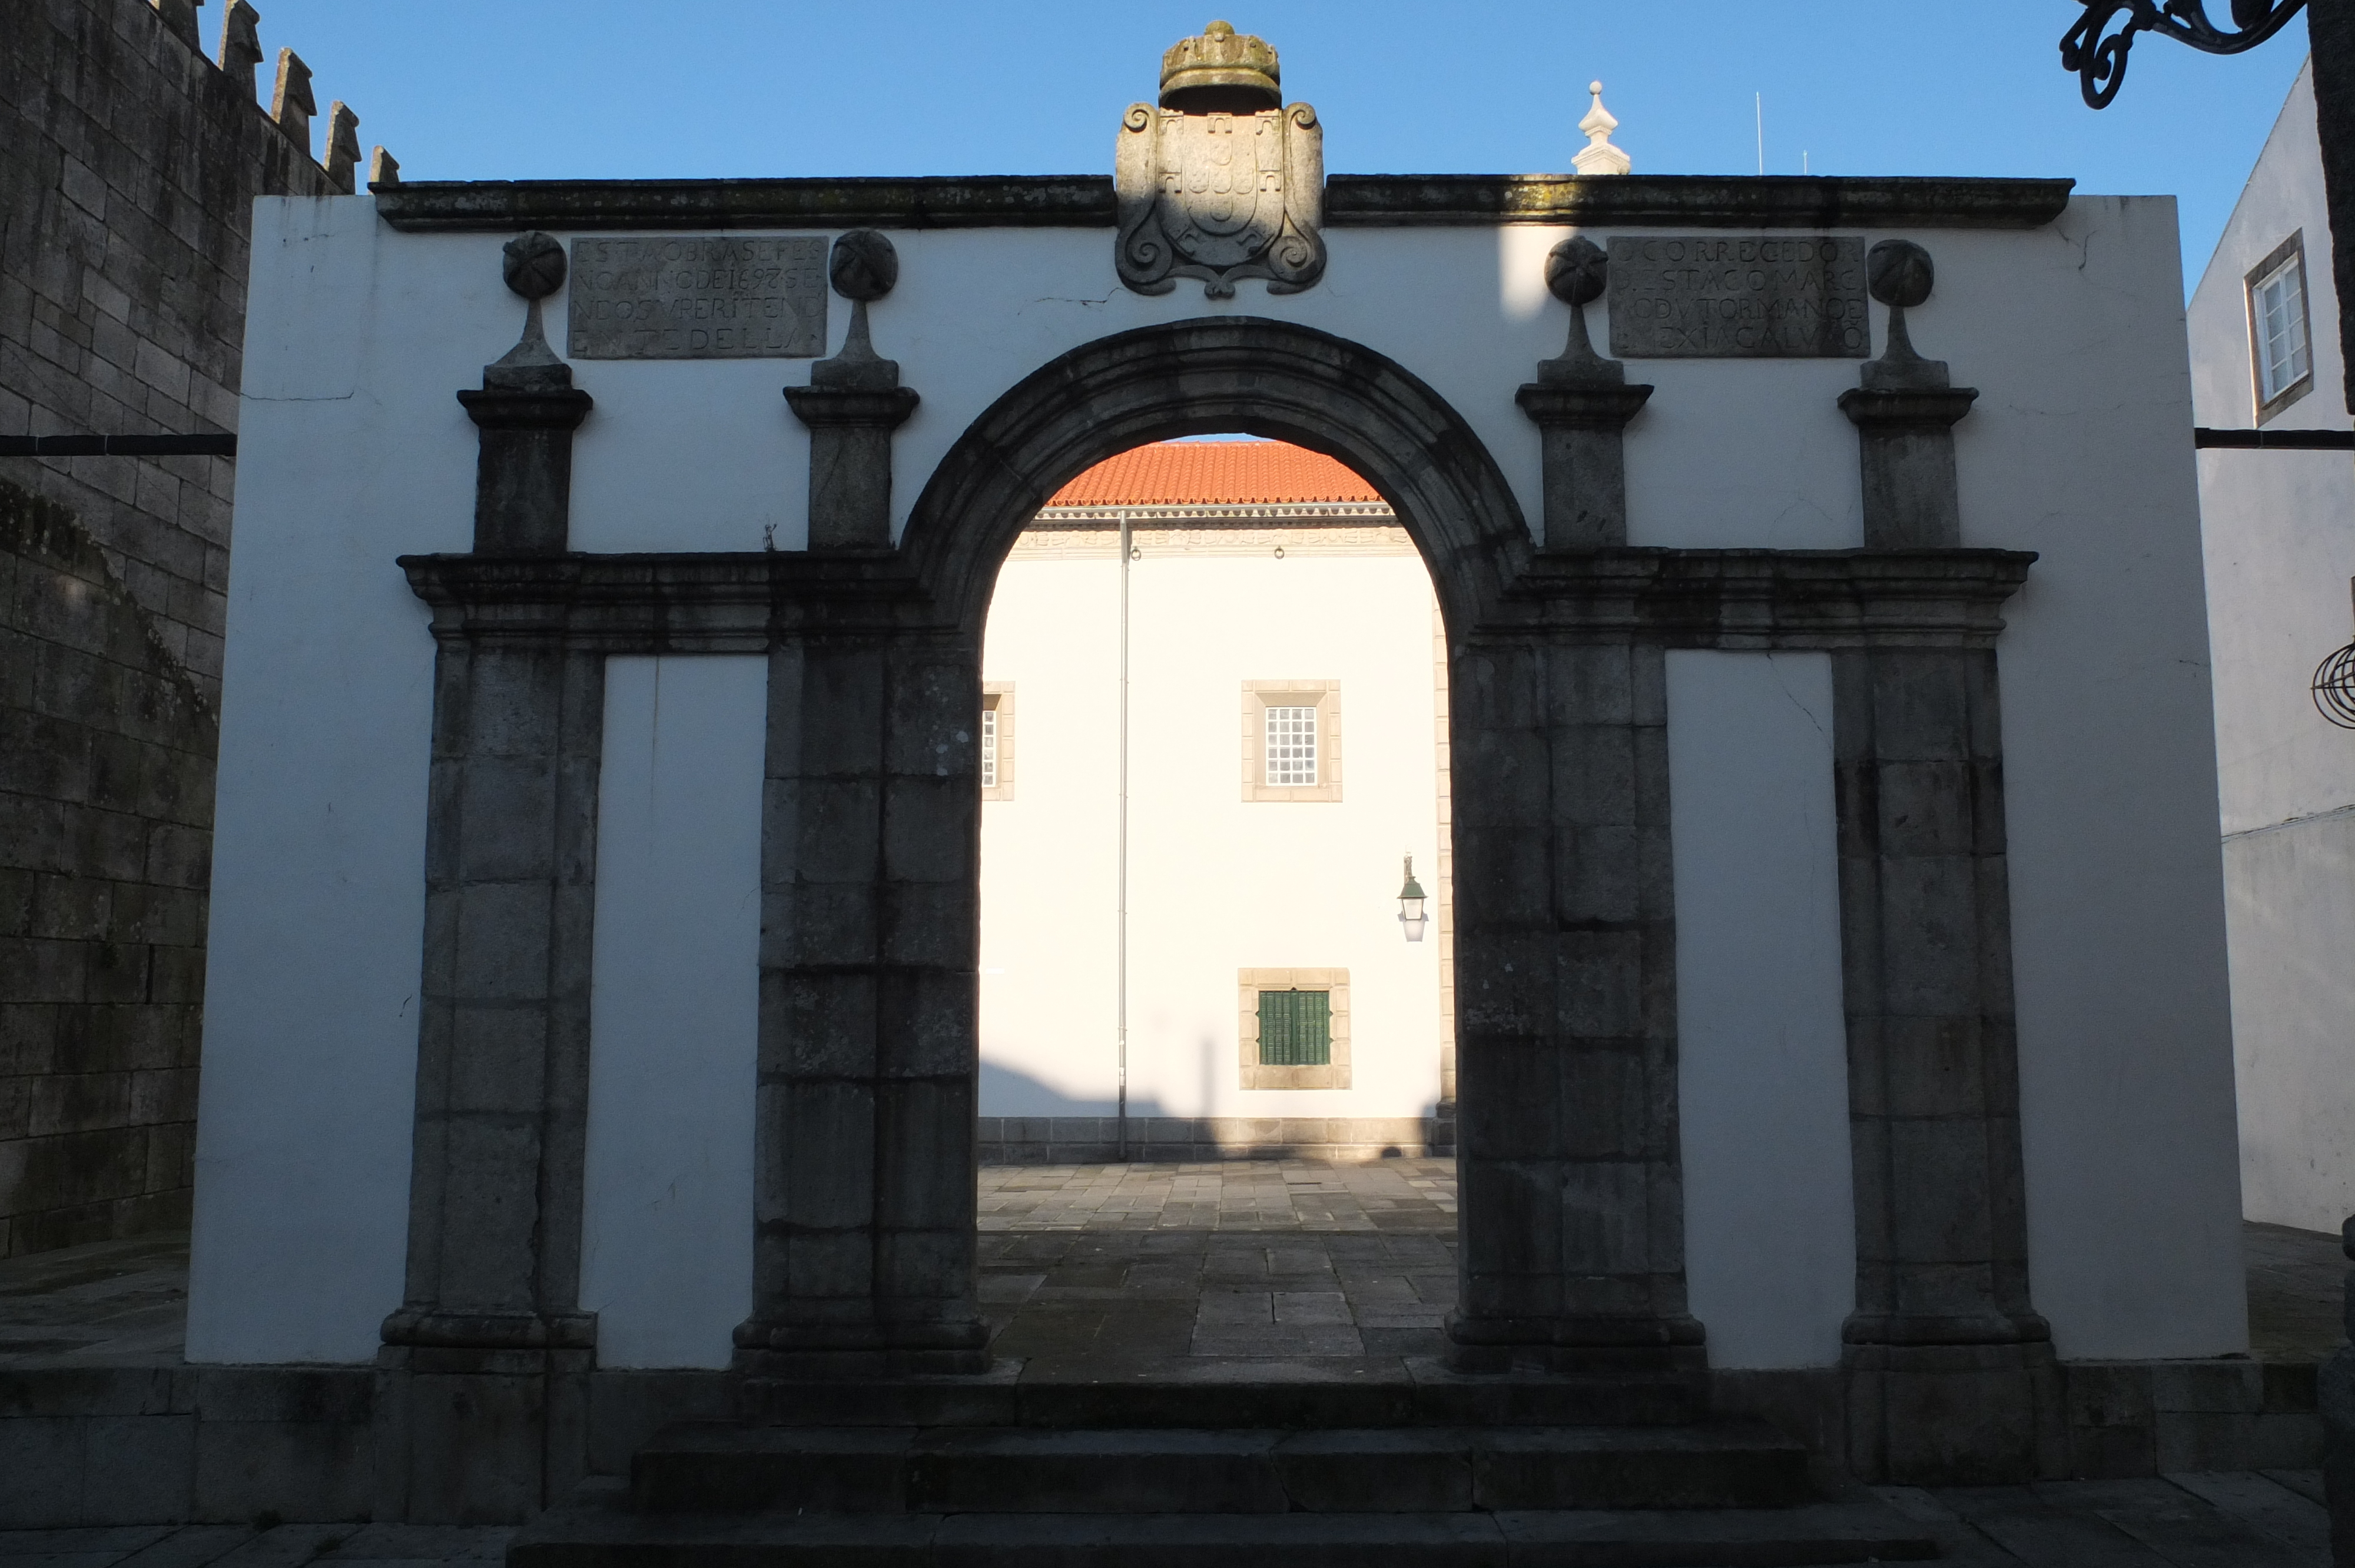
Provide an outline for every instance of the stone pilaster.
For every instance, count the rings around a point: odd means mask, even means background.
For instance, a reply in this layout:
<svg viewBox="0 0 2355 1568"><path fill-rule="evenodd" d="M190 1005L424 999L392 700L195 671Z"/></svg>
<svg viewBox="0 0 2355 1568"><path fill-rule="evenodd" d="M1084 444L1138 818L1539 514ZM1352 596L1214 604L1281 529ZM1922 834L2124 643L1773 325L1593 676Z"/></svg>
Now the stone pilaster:
<svg viewBox="0 0 2355 1568"><path fill-rule="evenodd" d="M1536 1370L1620 1379L1626 1397L1687 1412L1697 1404L1703 1332L1687 1310L1676 1099L1674 933L1668 833L1664 652L1655 643L1513 641L1468 645L1455 660L1451 688L1457 777L1481 779L1481 789L1457 790L1455 824L1462 1268L1460 1305L1448 1322L1455 1363L1467 1370Z"/></svg>
<svg viewBox="0 0 2355 1568"><path fill-rule="evenodd" d="M911 633L797 639L773 652L764 824L763 906L756 1148L754 1315L736 1331L738 1370L752 1379L977 1371L986 1367L986 1331L975 1300L975 1045L979 794L974 735L981 695L975 650Z"/></svg>
<svg viewBox="0 0 2355 1568"><path fill-rule="evenodd" d="M569 648L547 628L514 636L439 629L428 820L426 915L407 1282L403 1304L383 1324L378 1440L380 1514L412 1520L495 1521L548 1505L581 1471L587 1379L594 1361L595 1319L577 1306L586 1115L596 811L603 695L602 653ZM591 405L539 334L538 301L562 279L562 249L546 236L526 236L507 247L507 281L530 302L524 340L460 398L481 429L475 538L477 555L558 556L567 550L570 436Z"/></svg>
<svg viewBox="0 0 2355 1568"><path fill-rule="evenodd" d="M1649 399L1651 386L1626 384L1625 365L1595 355L1583 314L1585 304L1604 292L1608 260L1599 246L1574 237L1559 244L1548 257L1548 287L1570 307L1570 330L1563 355L1539 364L1539 379L1518 389L1517 403L1541 431L1543 547L1550 550L1605 548L1627 544L1627 516L1623 439L1625 427Z"/></svg>
<svg viewBox="0 0 2355 1568"><path fill-rule="evenodd" d="M1888 338L1882 357L1862 366L1859 387L1842 393L1838 405L1859 429L1865 546L1874 549L1952 549L1962 544L1952 427L1968 414L1977 392L1951 387L1946 364L1922 358L1913 349L1906 328L1905 309L1928 298L1934 278L1930 259L1921 248L1905 241L1884 241L1870 251L1868 265L1872 292L1890 306Z"/></svg>
<svg viewBox="0 0 2355 1568"><path fill-rule="evenodd" d="M890 448L892 432L911 416L920 400L917 393L900 385L898 362L879 358L871 346L867 305L889 292L897 278L897 255L884 235L862 229L838 238L829 259L830 276L836 290L854 302L844 349L837 356L813 364L809 386L783 389L790 408L811 431L808 490L808 547L813 550L879 550L890 548Z"/></svg>
<svg viewBox="0 0 2355 1568"><path fill-rule="evenodd" d="M1987 647L1879 646L1835 652L1835 754L1858 1263L1857 1308L1844 1328L1850 1468L1865 1478L1952 1485L2033 1479L2059 1450L2059 1381L2046 1323L2030 1307L2019 1124L1997 659ZM1902 313L1930 291L1930 259L1908 242L1883 242L1869 259L1874 295L1892 306L1889 346L1841 404L1859 425L1869 548L1955 549L1961 542L1950 429L1975 394L1946 388L1945 366L1913 355Z"/></svg>

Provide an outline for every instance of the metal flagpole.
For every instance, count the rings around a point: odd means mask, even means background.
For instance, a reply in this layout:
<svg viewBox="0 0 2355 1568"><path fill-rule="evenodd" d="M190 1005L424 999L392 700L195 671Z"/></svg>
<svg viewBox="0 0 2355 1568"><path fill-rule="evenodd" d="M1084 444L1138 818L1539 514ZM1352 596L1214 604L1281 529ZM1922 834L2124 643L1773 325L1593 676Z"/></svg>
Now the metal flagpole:
<svg viewBox="0 0 2355 1568"><path fill-rule="evenodd" d="M1124 1163L1129 1158L1127 1097L1128 1058L1127 1024L1127 933L1129 765L1129 605L1131 551L1131 520L1124 508L1119 535L1120 600L1118 729L1117 1006L1118 1085L1118 1159Z"/></svg>

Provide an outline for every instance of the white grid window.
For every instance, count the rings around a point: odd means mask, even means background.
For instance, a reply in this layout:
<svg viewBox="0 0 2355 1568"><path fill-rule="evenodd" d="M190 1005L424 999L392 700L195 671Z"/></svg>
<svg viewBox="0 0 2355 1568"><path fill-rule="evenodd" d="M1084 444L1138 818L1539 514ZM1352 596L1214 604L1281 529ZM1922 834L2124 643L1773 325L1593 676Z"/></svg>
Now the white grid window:
<svg viewBox="0 0 2355 1568"><path fill-rule="evenodd" d="M980 715L980 762L981 786L985 790L998 787L998 762L999 758L998 712L995 702L984 706Z"/></svg>
<svg viewBox="0 0 2355 1568"><path fill-rule="evenodd" d="M1266 785L1273 787L1315 787L1318 782L1317 709L1313 706L1268 706L1265 711L1264 769Z"/></svg>
<svg viewBox="0 0 2355 1568"><path fill-rule="evenodd" d="M2308 376L2310 365L2301 254L2295 251L2252 284L2252 315L2255 329L2261 402L2271 403Z"/></svg>

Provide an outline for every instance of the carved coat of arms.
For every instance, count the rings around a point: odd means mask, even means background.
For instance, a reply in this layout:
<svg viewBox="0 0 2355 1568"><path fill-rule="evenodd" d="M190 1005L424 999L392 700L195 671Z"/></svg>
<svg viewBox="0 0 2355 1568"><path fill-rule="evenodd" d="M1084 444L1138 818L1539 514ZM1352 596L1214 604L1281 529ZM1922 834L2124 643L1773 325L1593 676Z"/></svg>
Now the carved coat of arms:
<svg viewBox="0 0 2355 1568"><path fill-rule="evenodd" d="M1125 115L1114 158L1118 217L1115 267L1125 286L1146 294L1167 293L1179 276L1203 279L1208 298L1232 297L1239 278L1265 278L1271 293L1310 288L1322 275L1327 257L1319 231L1323 179L1321 129L1313 108L1304 102L1281 106L1275 51L1256 37L1236 35L1225 22L1213 22L1202 36L1182 40L1165 55L1160 105L1132 104Z"/></svg>

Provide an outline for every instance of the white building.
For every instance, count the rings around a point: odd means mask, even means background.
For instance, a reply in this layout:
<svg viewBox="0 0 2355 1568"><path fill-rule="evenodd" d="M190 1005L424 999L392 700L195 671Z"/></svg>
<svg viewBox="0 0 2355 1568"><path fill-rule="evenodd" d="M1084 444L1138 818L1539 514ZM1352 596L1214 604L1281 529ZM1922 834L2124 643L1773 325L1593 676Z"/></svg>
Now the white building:
<svg viewBox="0 0 2355 1568"><path fill-rule="evenodd" d="M2355 474L2347 450L2210 449L2200 457L2246 1215L2254 1220L2332 1231L2355 1206L2355 734L2325 721L2308 690L2318 662L2350 640L2349 577L2355 573ZM2339 329L2310 68L2300 74L2189 307L2197 424L2221 430L2348 431Z"/></svg>
<svg viewBox="0 0 2355 1568"><path fill-rule="evenodd" d="M980 1140L985 1159L1108 1159L1118 1151L1124 1006L1130 1152L1161 1159L1288 1150L1344 1159L1420 1152L1445 1144L1439 1107L1453 1098L1452 1023L1446 1000L1444 638L1428 574L1408 535L1372 487L1337 461L1280 441L1155 443L1103 462L1060 491L1011 552L995 587L984 656ZM1429 939L1408 940L1399 901L1405 855L1432 895ZM1119 556L1124 522L1133 543L1125 573ZM1275 1038L1278 1020L1296 1022L1296 1040ZM1124 836L1121 745L1128 744Z"/></svg>

